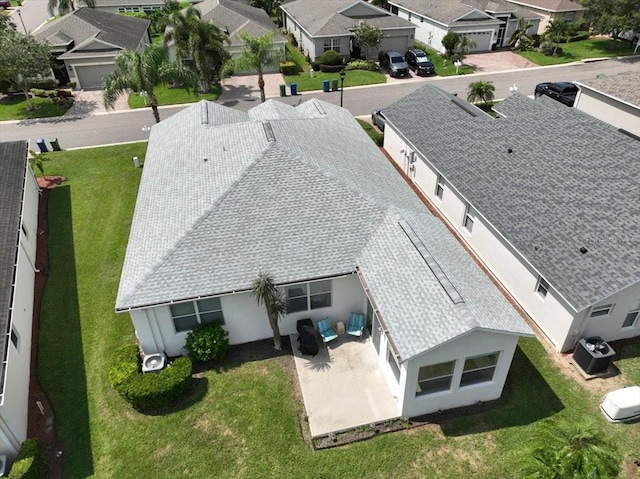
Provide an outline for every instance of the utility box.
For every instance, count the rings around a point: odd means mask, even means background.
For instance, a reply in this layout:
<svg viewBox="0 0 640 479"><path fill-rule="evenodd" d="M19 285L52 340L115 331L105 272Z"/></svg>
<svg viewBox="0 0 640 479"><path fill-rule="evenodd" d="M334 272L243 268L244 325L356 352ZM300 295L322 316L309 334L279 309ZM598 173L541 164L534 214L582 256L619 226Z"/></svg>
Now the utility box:
<svg viewBox="0 0 640 479"><path fill-rule="evenodd" d="M640 386L632 386L613 391L606 394L600 407L607 420L611 422L615 422L632 421L640 418Z"/></svg>
<svg viewBox="0 0 640 479"><path fill-rule="evenodd" d="M600 337L592 337L590 338L584 338L580 340L574 351L573 358L579 367L588 374L594 374L606 371L609 367L615 355L615 351Z"/></svg>
<svg viewBox="0 0 640 479"><path fill-rule="evenodd" d="M49 151L46 145L44 138L40 138L36 140L36 145L37 143L38 147L42 153L47 152Z"/></svg>

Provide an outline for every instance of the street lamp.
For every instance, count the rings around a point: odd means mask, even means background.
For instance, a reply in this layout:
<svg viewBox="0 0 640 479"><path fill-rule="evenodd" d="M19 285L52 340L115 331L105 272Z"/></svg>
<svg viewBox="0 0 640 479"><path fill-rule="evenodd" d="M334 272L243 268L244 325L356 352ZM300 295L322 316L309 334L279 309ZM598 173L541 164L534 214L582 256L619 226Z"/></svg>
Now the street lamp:
<svg viewBox="0 0 640 479"><path fill-rule="evenodd" d="M343 97L344 85L344 81L346 74L344 67L342 70L341 68L339 75L340 75L341 83L341 90L340 103L340 107L344 106L343 105Z"/></svg>
<svg viewBox="0 0 640 479"><path fill-rule="evenodd" d="M16 11L19 17L25 33L26 36L28 33L24 23L21 14L21 12L18 8Z"/></svg>

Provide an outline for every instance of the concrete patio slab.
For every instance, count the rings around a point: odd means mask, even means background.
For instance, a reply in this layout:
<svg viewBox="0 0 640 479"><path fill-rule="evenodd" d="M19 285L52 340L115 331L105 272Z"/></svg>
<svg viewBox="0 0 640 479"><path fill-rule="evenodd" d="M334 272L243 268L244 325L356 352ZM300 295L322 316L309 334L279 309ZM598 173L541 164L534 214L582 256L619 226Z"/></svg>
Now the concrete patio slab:
<svg viewBox="0 0 640 479"><path fill-rule="evenodd" d="M316 437L330 433L399 417L399 410L380 369L374 348L369 337L363 340L350 336L344 335L328 344L329 348L321 346L319 353L314 357L301 355L297 347L297 334L292 334L291 340L295 363L312 436Z"/></svg>

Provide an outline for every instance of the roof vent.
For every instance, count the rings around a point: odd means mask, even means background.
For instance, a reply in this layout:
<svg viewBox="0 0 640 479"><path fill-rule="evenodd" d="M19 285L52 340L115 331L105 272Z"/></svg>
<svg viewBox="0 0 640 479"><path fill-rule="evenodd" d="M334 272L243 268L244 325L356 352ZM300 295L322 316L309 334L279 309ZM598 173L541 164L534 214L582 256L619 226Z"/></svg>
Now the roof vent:
<svg viewBox="0 0 640 479"><path fill-rule="evenodd" d="M205 125L209 124L209 120L208 107L206 102L202 102L201 105L201 124Z"/></svg>
<svg viewBox="0 0 640 479"><path fill-rule="evenodd" d="M272 142L276 141L274 133L271 125L268 121L264 121L262 122L265 134L268 142Z"/></svg>
<svg viewBox="0 0 640 479"><path fill-rule="evenodd" d="M207 156L206 158L205 156L203 159L204 162L207 162L208 160Z"/></svg>
<svg viewBox="0 0 640 479"><path fill-rule="evenodd" d="M586 254L588 251L586 247L582 247L581 246L580 251L582 254Z"/></svg>
<svg viewBox="0 0 640 479"><path fill-rule="evenodd" d="M512 148L508 148L507 151L509 154L513 153L514 150Z"/></svg>

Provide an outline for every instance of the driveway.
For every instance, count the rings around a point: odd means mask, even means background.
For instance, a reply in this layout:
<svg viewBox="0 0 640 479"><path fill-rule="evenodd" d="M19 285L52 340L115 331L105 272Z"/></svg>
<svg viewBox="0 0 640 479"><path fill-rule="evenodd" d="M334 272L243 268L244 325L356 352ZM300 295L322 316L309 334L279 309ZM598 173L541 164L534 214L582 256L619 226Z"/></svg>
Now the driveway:
<svg viewBox="0 0 640 479"><path fill-rule="evenodd" d="M74 92L74 104L65 114L65 116L84 116L129 110L127 95L120 96L116 102L113 109L106 109L103 102L101 90L82 90Z"/></svg>
<svg viewBox="0 0 640 479"><path fill-rule="evenodd" d="M475 73L497 72L530 68L539 66L511 51L497 51L493 52L470 54L464 55L463 60L464 64L474 67Z"/></svg>
<svg viewBox="0 0 640 479"><path fill-rule="evenodd" d="M223 103L228 101L237 100L260 100L260 91L258 87L258 75L248 74L250 75L235 75L225 79L222 82L222 91L218 101ZM275 97L279 97L279 85L285 84L282 74L278 73L268 73L263 75L265 86L265 94L267 98Z"/></svg>

